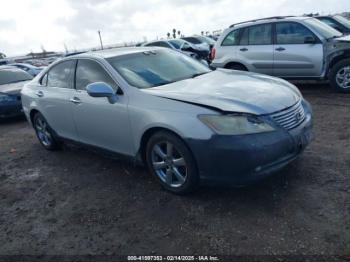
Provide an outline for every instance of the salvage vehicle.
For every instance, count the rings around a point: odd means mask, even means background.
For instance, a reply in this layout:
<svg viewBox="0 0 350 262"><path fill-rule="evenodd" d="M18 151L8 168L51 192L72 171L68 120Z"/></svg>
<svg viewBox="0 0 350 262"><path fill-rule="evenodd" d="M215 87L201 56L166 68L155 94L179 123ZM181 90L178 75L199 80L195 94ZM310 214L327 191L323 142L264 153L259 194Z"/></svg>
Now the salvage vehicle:
<svg viewBox="0 0 350 262"><path fill-rule="evenodd" d="M172 39L170 40L163 40L155 41L143 44L143 46L149 46L147 47L153 46L169 48L182 53L200 61L204 62L206 65L209 58L209 50L206 48L201 47L194 45L187 41L180 39Z"/></svg>
<svg viewBox="0 0 350 262"><path fill-rule="evenodd" d="M195 189L201 184L229 184L241 186L260 180L285 166L301 154L312 138L312 114L311 107L295 86L284 80L259 74L222 69L212 70L192 58L170 49L151 47L135 47L97 51L64 58L49 66L21 90L24 113L32 125L42 146L48 150L58 149L63 141L74 141L92 148L98 148L142 162L147 166L149 170L165 189L178 194L185 194Z"/></svg>
<svg viewBox="0 0 350 262"><path fill-rule="evenodd" d="M27 73L15 67L9 66L0 66L0 119L15 117L23 115L21 100L21 96L20 92L24 84L32 79L33 77Z"/></svg>
<svg viewBox="0 0 350 262"><path fill-rule="evenodd" d="M331 85L338 91L350 93L350 36L343 36L342 34L326 24L314 18L308 17L269 17L235 24L226 29L217 42L212 52L212 67L217 67L256 72L275 76L293 80L329 80Z"/></svg>

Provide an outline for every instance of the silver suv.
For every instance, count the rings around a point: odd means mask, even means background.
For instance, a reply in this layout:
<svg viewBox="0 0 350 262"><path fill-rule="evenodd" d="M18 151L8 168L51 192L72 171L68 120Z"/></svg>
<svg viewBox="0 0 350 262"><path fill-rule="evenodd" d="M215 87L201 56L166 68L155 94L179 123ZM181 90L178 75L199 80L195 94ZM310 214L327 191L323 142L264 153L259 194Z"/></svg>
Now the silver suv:
<svg viewBox="0 0 350 262"><path fill-rule="evenodd" d="M215 46L212 52L212 66L240 70L251 71L271 75L288 79L313 80L324 80L329 79L332 86L342 92L350 93L350 36L344 36L339 32L327 25L314 18L306 17L272 17L270 18L260 19L232 25L222 33Z"/></svg>

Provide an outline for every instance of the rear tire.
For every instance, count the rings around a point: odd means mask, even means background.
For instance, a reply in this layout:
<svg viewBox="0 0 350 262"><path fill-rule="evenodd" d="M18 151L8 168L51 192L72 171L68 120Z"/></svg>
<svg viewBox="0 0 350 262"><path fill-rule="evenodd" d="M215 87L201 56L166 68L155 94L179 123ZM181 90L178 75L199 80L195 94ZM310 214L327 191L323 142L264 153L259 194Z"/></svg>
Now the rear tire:
<svg viewBox="0 0 350 262"><path fill-rule="evenodd" d="M335 64L330 71L329 77L331 86L338 92L346 93L350 93L350 59L345 59Z"/></svg>
<svg viewBox="0 0 350 262"><path fill-rule="evenodd" d="M33 118L33 125L38 139L41 145L46 149L50 151L61 149L61 142L56 139L53 130L48 124L46 120L42 114L40 113L36 113Z"/></svg>
<svg viewBox="0 0 350 262"><path fill-rule="evenodd" d="M176 194L182 195L187 194L195 190L199 185L199 177L195 160L191 152L183 141L175 135L166 131L161 131L154 134L148 141L146 149L146 160L148 168L151 173L166 190Z"/></svg>
<svg viewBox="0 0 350 262"><path fill-rule="evenodd" d="M229 64L224 68L232 70L244 71L248 71L246 67L244 65L240 64Z"/></svg>

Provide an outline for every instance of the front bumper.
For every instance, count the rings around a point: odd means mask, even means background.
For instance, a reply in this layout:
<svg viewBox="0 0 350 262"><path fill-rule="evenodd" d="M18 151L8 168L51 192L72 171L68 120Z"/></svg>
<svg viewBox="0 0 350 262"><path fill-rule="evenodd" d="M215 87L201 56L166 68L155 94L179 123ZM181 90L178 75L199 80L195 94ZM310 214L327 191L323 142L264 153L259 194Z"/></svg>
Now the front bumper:
<svg viewBox="0 0 350 262"><path fill-rule="evenodd" d="M304 107L307 116L302 124L290 131L280 128L273 132L238 136L228 136L214 135L208 140L201 140L187 139L187 142L193 153L196 159L201 180L204 184L227 184L239 186L243 186L262 179L270 175L284 167L300 155L313 138L312 127L312 113L309 104L305 102Z"/></svg>

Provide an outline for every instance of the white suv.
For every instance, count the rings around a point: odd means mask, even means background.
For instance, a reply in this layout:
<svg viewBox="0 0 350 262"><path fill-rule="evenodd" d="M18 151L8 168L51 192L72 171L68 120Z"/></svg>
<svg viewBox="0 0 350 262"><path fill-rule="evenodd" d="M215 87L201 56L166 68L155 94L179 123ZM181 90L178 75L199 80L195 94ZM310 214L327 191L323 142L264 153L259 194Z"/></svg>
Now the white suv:
<svg viewBox="0 0 350 262"><path fill-rule="evenodd" d="M232 25L222 33L215 46L212 52L212 66L240 70L251 71L289 79L314 80L322 80L329 79L333 87L342 92L350 92L350 36L344 36L339 32L327 25L314 18L306 17L274 17L255 20Z"/></svg>

